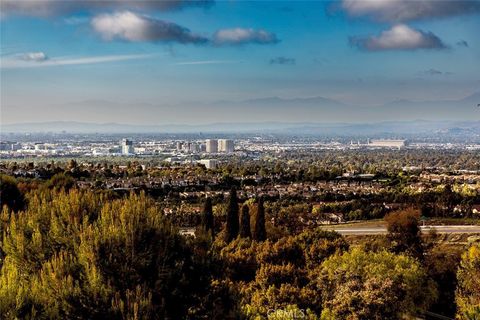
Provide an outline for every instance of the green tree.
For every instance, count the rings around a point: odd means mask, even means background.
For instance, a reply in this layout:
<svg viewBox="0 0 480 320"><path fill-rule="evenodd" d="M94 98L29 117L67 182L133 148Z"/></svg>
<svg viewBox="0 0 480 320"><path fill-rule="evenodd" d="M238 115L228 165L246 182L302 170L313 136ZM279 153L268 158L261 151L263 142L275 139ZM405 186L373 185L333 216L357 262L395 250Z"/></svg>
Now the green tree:
<svg viewBox="0 0 480 320"><path fill-rule="evenodd" d="M227 215L226 222L225 241L230 242L235 239L238 235L239 231L239 209L237 197L236 188L232 186L230 194L228 201Z"/></svg>
<svg viewBox="0 0 480 320"><path fill-rule="evenodd" d="M42 189L29 200L30 204L26 211L15 215L2 212L2 222L7 224L1 246L4 255L0 268L0 313L4 319L182 319L193 313L199 317L210 318L206 309L203 315L198 315L197 311L210 289L211 276L208 256L200 256L193 244L179 234L177 229L164 218L156 204L143 194L131 195L119 200L111 200L105 195L73 189L68 193L56 190ZM213 295L209 299L216 300Z"/></svg>
<svg viewBox="0 0 480 320"><path fill-rule="evenodd" d="M249 207L247 203L242 206L242 210L240 222L240 237L245 238L251 238L250 221Z"/></svg>
<svg viewBox="0 0 480 320"><path fill-rule="evenodd" d="M322 314L332 316L336 319L356 319L360 320L375 319L400 319L426 310L436 295L435 286L428 279L426 273L415 259L405 255L398 255L388 252L366 252L357 248L343 254L337 254L325 260L319 268L311 273L315 283L322 293L324 310Z"/></svg>
<svg viewBox="0 0 480 320"><path fill-rule="evenodd" d="M67 191L74 187L76 183L74 178L70 176L63 173L59 173L57 174L56 174L47 181L45 185L47 188L52 189L64 190Z"/></svg>
<svg viewBox="0 0 480 320"><path fill-rule="evenodd" d="M458 284L456 293L457 313L458 318L463 320L475 320L480 319L480 244L477 243L470 246L468 250L464 253L463 253L457 275Z"/></svg>
<svg viewBox="0 0 480 320"><path fill-rule="evenodd" d="M263 198L262 197L258 200L257 211L254 219L253 232L253 239L257 241L262 241L266 240L266 236L265 217L265 211L264 207Z"/></svg>
<svg viewBox="0 0 480 320"><path fill-rule="evenodd" d="M214 236L214 219L212 203L211 199L207 196L204 206L202 220L202 225L204 230L211 235L212 239Z"/></svg>

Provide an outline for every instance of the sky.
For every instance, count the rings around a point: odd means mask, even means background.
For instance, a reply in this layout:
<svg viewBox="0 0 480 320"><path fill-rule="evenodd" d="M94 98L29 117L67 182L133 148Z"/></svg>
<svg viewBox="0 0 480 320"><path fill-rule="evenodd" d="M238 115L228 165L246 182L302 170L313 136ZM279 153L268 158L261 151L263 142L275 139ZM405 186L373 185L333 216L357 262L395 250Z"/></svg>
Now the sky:
<svg viewBox="0 0 480 320"><path fill-rule="evenodd" d="M273 108L256 119L255 110L241 108L251 100L273 97L296 99L322 97L356 107L376 107L400 100L423 101L458 100L480 91L480 1L448 0L415 0L261 1L165 1L111 0L107 1L83 0L2 0L0 18L0 58L1 124L47 121L115 122L137 124L190 124L242 120L268 120ZM322 121L321 112L314 117L295 117L299 121ZM290 111L282 115L282 108L273 119L289 121ZM342 121L345 115L341 110L329 120Z"/></svg>

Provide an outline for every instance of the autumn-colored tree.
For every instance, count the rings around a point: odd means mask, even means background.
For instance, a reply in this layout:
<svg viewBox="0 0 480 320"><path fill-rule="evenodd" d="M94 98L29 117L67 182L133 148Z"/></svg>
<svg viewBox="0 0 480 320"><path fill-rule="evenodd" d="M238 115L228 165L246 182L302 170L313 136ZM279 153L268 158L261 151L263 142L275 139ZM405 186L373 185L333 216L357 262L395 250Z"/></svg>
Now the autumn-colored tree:
<svg viewBox="0 0 480 320"><path fill-rule="evenodd" d="M387 237L391 244L392 251L396 253L406 253L418 259L422 259L423 253L421 234L419 226L419 212L416 210L410 208L410 209L401 210L387 215L385 218L388 233Z"/></svg>
<svg viewBox="0 0 480 320"><path fill-rule="evenodd" d="M250 223L250 219L249 208L248 204L244 204L242 207L241 213L240 226L240 237L245 238L250 238L251 236Z"/></svg>
<svg viewBox="0 0 480 320"><path fill-rule="evenodd" d="M457 313L457 318L464 320L473 320L480 319L480 244L477 243L470 246L466 252L462 256L459 269L457 275L458 284L456 293Z"/></svg>
<svg viewBox="0 0 480 320"><path fill-rule="evenodd" d="M238 204L236 188L232 186L230 193L228 201L227 213L225 233L225 242L229 242L233 240L238 236L239 230L239 208Z"/></svg>
<svg viewBox="0 0 480 320"><path fill-rule="evenodd" d="M397 255L386 251L376 252L366 252L356 247L348 252L330 257L317 269L311 272L311 276L318 289L323 293L323 315L333 315L333 319L356 319L360 320L377 319L400 319L404 316L410 316L425 310L436 296L435 286L428 280L426 272L417 261L407 255Z"/></svg>
<svg viewBox="0 0 480 320"><path fill-rule="evenodd" d="M256 214L254 218L253 233L253 239L257 241L262 241L266 240L266 236L265 217L265 211L264 206L263 199L261 196L258 202Z"/></svg>

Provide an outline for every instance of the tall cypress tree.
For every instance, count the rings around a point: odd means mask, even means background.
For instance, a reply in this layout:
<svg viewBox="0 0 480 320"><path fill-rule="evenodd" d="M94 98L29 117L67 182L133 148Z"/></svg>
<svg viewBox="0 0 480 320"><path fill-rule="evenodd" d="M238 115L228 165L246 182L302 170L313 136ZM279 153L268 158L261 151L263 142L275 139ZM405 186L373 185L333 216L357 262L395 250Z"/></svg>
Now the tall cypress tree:
<svg viewBox="0 0 480 320"><path fill-rule="evenodd" d="M262 196L258 201L257 211L254 222L253 239L257 241L262 241L266 240L265 216L265 211Z"/></svg>
<svg viewBox="0 0 480 320"><path fill-rule="evenodd" d="M245 203L242 207L241 217L240 222L240 237L245 238L251 238L250 221L249 206Z"/></svg>
<svg viewBox="0 0 480 320"><path fill-rule="evenodd" d="M239 231L239 210L236 190L233 186L230 192L229 203L227 211L226 226L225 241L230 242L235 239L238 235Z"/></svg>
<svg viewBox="0 0 480 320"><path fill-rule="evenodd" d="M204 206L202 221L202 226L203 228L206 232L211 234L212 238L214 237L214 220L212 203L211 199L207 196Z"/></svg>

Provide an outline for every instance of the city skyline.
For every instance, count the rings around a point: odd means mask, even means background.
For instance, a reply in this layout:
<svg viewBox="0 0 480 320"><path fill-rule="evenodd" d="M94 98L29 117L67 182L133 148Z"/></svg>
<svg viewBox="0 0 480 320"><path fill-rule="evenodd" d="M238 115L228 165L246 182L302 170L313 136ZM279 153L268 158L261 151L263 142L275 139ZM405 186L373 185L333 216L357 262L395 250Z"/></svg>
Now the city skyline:
<svg viewBox="0 0 480 320"><path fill-rule="evenodd" d="M428 119L431 113L434 120L480 120L478 111L480 43L475 33L480 27L480 1L441 1L359 0L294 2L278 1L260 2L226 1L78 1L64 2L43 0L18 2L6 0L1 2L1 124L50 121L112 122L143 125L164 124L198 124L243 121L283 121L340 122L402 120L402 111L415 119ZM412 108L423 110L426 115L411 113ZM436 115L434 105L440 105L441 111Z"/></svg>

